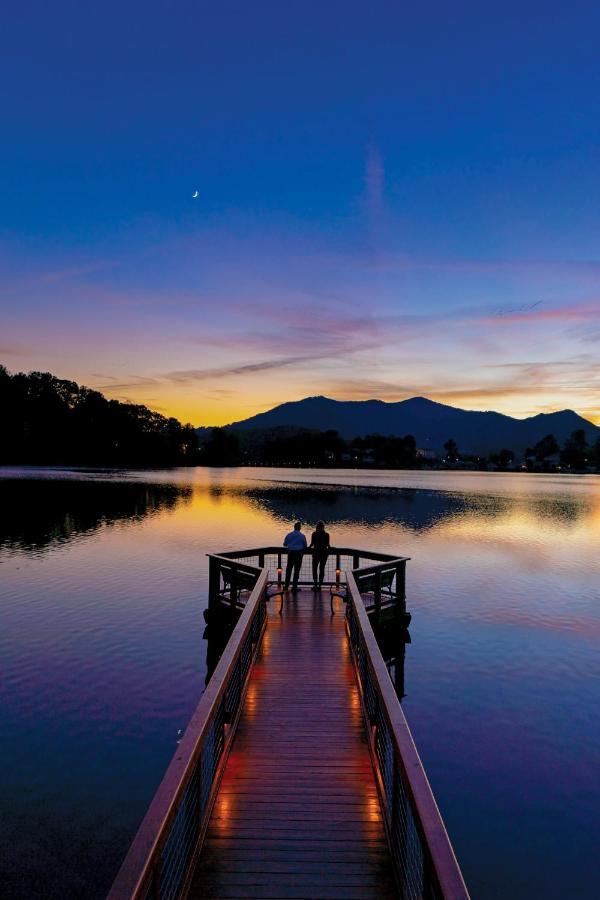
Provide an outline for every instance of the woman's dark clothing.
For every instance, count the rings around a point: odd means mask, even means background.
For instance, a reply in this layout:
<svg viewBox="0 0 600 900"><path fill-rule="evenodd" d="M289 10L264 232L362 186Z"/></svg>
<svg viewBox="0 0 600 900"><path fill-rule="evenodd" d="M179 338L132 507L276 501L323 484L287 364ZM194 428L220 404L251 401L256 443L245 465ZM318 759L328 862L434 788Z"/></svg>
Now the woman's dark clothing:
<svg viewBox="0 0 600 900"><path fill-rule="evenodd" d="M330 538L328 533L324 531L316 531L312 534L310 546L313 550L312 568L313 572L313 580L314 584L322 585L324 578L325 567L329 552L330 544Z"/></svg>
<svg viewBox="0 0 600 900"><path fill-rule="evenodd" d="M325 531L314 531L311 538L310 547L314 549L317 552L323 552L327 553L329 551L330 543L330 535Z"/></svg>

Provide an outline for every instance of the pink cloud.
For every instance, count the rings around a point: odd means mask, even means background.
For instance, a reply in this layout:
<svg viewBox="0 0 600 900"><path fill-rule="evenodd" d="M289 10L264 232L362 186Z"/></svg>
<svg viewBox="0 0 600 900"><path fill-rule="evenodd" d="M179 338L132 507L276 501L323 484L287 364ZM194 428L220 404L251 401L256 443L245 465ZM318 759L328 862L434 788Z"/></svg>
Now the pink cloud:
<svg viewBox="0 0 600 900"><path fill-rule="evenodd" d="M580 321L600 317L600 301L589 302L550 308L538 306L509 311L505 314L497 314L484 317L480 321L500 326L520 322L529 322Z"/></svg>
<svg viewBox="0 0 600 900"><path fill-rule="evenodd" d="M41 287L52 285L79 278L83 276L113 268L119 264L115 260L100 259L89 263L38 273L32 277L5 284L3 288L3 295L23 294Z"/></svg>

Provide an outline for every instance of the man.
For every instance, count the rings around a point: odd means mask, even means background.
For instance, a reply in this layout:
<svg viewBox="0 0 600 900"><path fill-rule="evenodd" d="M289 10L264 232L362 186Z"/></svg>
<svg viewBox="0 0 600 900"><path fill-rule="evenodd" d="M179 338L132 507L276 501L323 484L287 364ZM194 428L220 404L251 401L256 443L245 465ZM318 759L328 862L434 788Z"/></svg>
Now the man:
<svg viewBox="0 0 600 900"><path fill-rule="evenodd" d="M288 557L286 569L284 588L288 590L293 571L293 576L292 589L295 594L298 590L298 582L304 551L307 547L307 541L305 536L301 530L301 523L297 521L294 525L294 530L287 535L284 540L284 545L288 550Z"/></svg>

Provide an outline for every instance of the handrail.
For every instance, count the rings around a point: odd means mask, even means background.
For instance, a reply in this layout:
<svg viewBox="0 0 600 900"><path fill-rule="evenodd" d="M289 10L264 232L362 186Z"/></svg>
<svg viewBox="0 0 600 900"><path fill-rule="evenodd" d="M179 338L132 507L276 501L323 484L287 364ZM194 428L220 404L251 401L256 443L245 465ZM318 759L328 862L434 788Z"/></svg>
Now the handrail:
<svg viewBox="0 0 600 900"><path fill-rule="evenodd" d="M276 545L242 550L228 551L223 551L216 555L230 560L269 554L287 553L287 549L281 545ZM382 553L375 551L354 548L335 546L330 546L330 553L336 553L341 555L358 556L367 559L377 560L381 562L388 562L397 559L394 555ZM312 553L312 550L308 549L304 552Z"/></svg>
<svg viewBox="0 0 600 900"><path fill-rule="evenodd" d="M406 627L412 619L406 610L406 567L409 557L347 547L330 547L324 567L321 571L321 583L329 586L337 595L346 581L345 572L351 570L360 581L365 604L373 615L379 620L384 610L392 609ZM227 607L239 609L243 605L239 592L245 572L254 579L265 566L272 569L276 567L276 583L280 589L283 584L283 575L288 549L280 546L267 546L258 548L224 551L218 554L209 554L209 610L204 614L208 622L212 616L219 617ZM303 565L300 571L300 583L312 583L315 579L314 568L311 577L310 566ZM313 549L307 548L302 555L309 560L314 557ZM373 578L373 585L367 587L365 579ZM252 560L253 565L239 560Z"/></svg>
<svg viewBox="0 0 600 900"><path fill-rule="evenodd" d="M441 816L411 734L382 657L355 579L356 572L348 572L347 628L360 690L372 757L390 846L403 897L414 898L427 896L444 900L468 900L469 895Z"/></svg>
<svg viewBox="0 0 600 900"><path fill-rule="evenodd" d="M230 556L223 556L222 554L212 553L207 553L208 559L215 559L222 563L224 563L229 566L234 565L240 572L244 572L250 575L255 575L258 579L258 577L262 571L262 567L256 566L249 566L248 563L242 563Z"/></svg>
<svg viewBox="0 0 600 900"><path fill-rule="evenodd" d="M390 557L390 559L385 561L386 562L370 566L357 568L351 571L356 575L365 576L370 574L374 574L383 569L392 568L394 565L404 563L410 560L410 557Z"/></svg>
<svg viewBox="0 0 600 900"><path fill-rule="evenodd" d="M210 559L214 559L226 564L230 565L234 564L236 568L243 572L254 575L258 577L263 570L262 568L239 562L238 560L230 556L226 556L222 554L206 554Z"/></svg>
<svg viewBox="0 0 600 900"><path fill-rule="evenodd" d="M140 900L164 895L158 885L169 878L175 886L170 896L178 896L189 875L196 852L202 841L222 771L237 724L250 670L261 640L266 621L266 590L268 571L262 570L211 679L194 712L186 731L132 843L108 896L108 900Z"/></svg>
<svg viewBox="0 0 600 900"><path fill-rule="evenodd" d="M266 624L266 604L269 573L266 555L287 553L282 547L210 555L213 581L223 566L257 578L207 688L194 713L180 745L154 797L112 887L108 900L171 900L185 895L208 822L243 704L249 676ZM469 895L443 822L370 623L366 602L357 582L363 575L375 576L375 610L381 609L381 573L396 568L394 602L406 625L405 596L405 569L408 558L347 548L331 548L337 557L335 577L339 579L339 556L351 556L355 567L346 571L347 592L346 625L359 688L382 813L400 891L403 900L468 900ZM259 567L239 562L240 556L258 556ZM356 561L380 558L378 565L357 568Z"/></svg>

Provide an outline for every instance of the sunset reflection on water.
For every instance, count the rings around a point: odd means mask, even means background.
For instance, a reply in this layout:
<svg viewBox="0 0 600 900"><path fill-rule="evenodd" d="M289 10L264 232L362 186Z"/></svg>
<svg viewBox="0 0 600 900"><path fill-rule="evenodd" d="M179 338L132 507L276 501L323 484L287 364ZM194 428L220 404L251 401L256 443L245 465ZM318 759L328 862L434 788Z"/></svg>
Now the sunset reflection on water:
<svg viewBox="0 0 600 900"><path fill-rule="evenodd" d="M31 859L29 895L75 896L82 863L100 873L97 897L103 896L110 880L204 687L207 647L203 637L208 571L206 553L278 543L297 517L309 532L317 519L324 518L335 544L409 555L407 587L411 642L406 648L404 709L474 897L592 895L593 815L599 798L593 763L600 750L595 711L598 707L597 640L600 628L600 478L436 473L297 472L260 470L180 470L146 473L14 473L28 479L0 479L1 714L5 733L0 759L5 775L2 799L12 866ZM74 844L69 863L56 866L48 847Z"/></svg>

